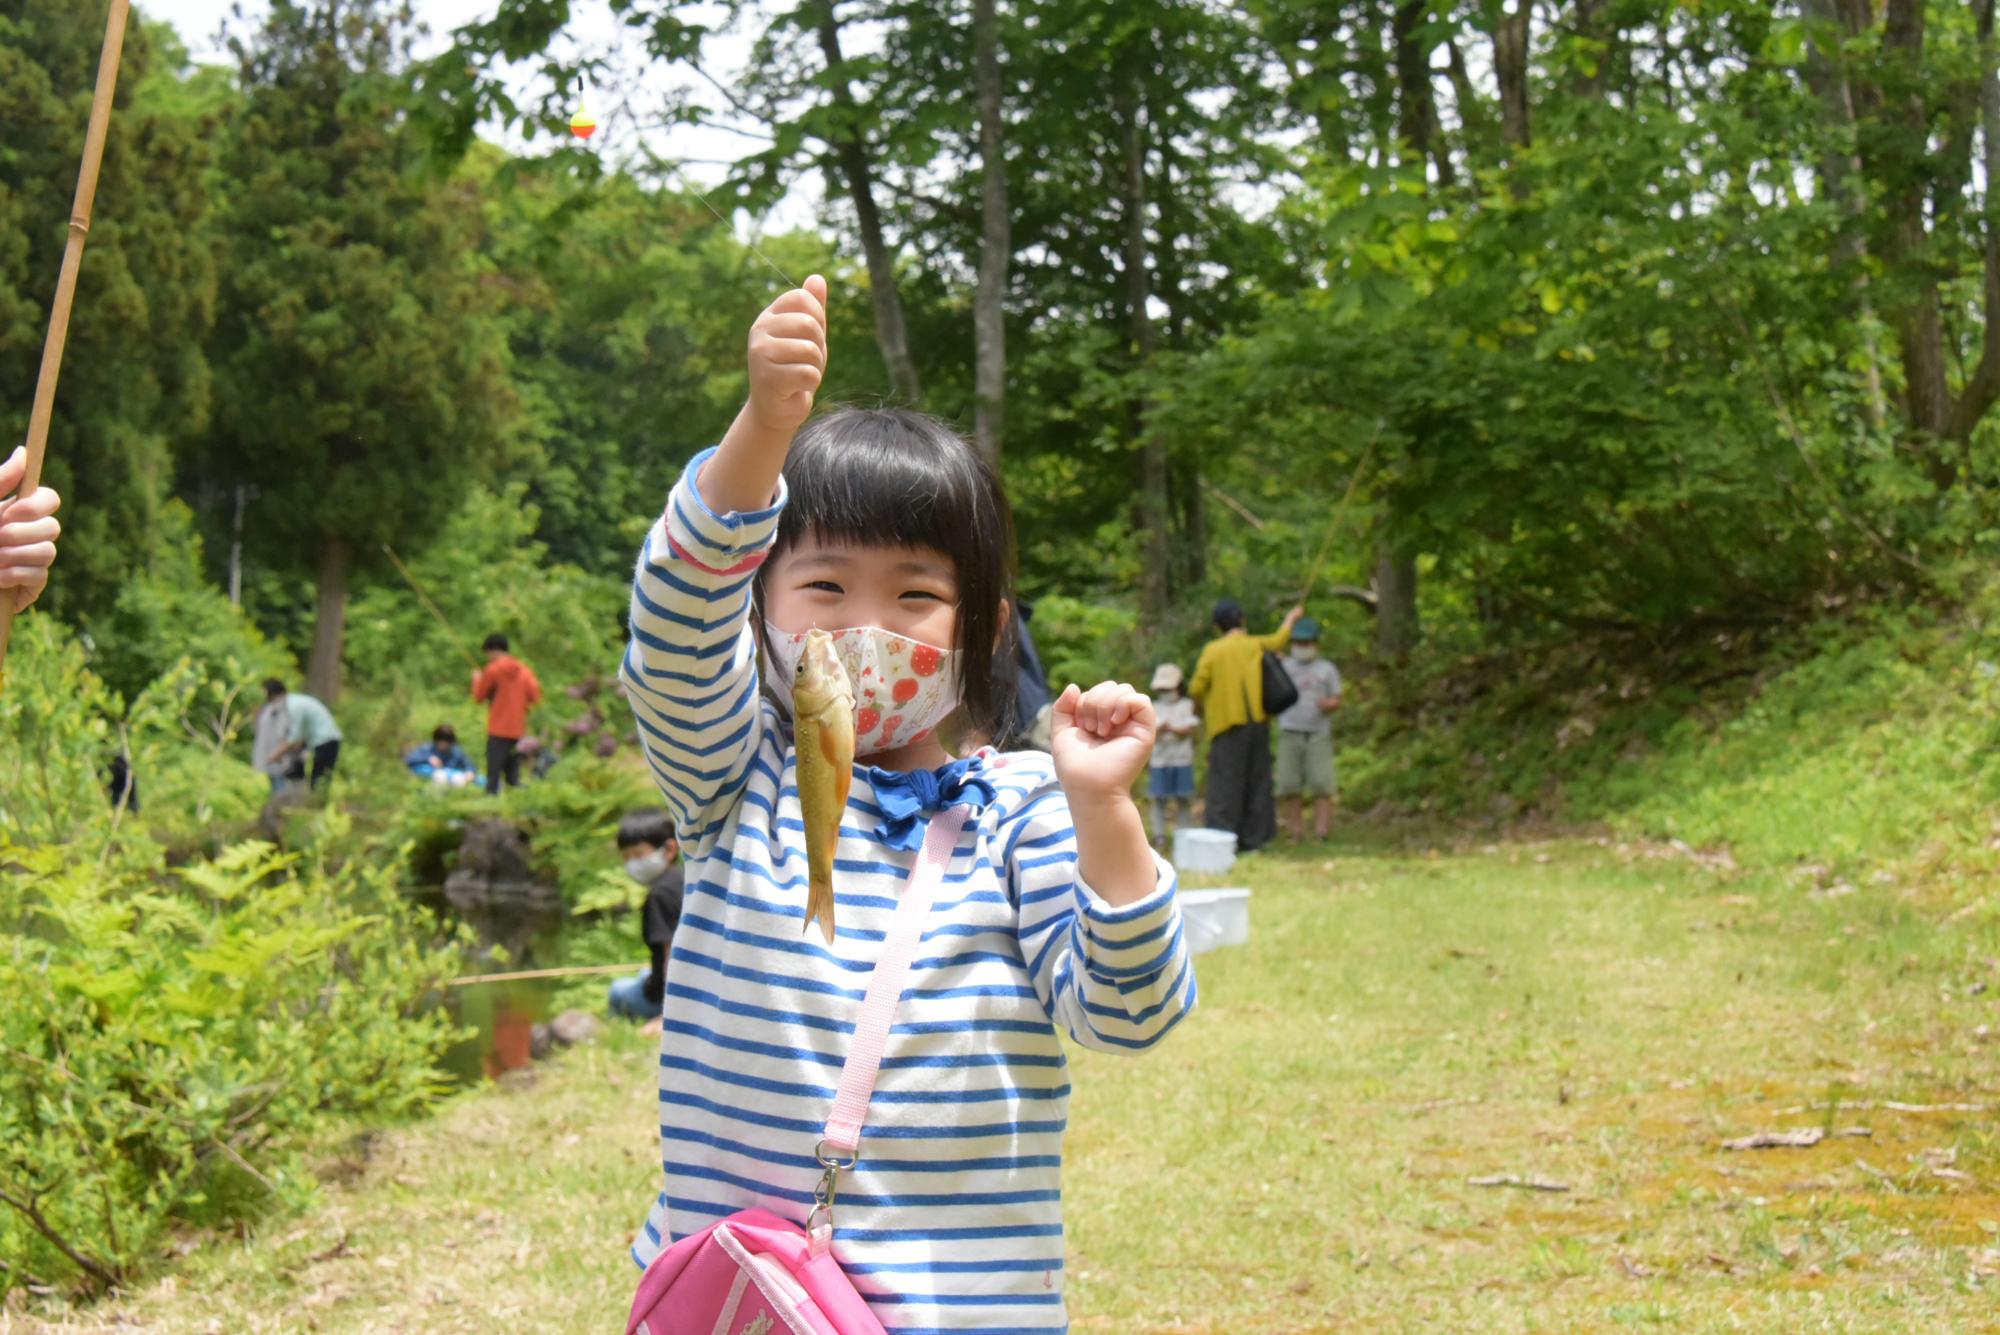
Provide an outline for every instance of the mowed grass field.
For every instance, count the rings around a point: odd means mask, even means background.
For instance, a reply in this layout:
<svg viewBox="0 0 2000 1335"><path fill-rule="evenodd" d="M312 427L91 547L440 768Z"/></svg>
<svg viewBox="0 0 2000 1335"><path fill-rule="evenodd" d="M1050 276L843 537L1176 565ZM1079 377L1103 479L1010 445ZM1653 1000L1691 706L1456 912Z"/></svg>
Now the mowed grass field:
<svg viewBox="0 0 2000 1335"><path fill-rule="evenodd" d="M1799 879L1740 874L1667 851L1569 840L1435 849L1355 843L1243 860L1231 882L1254 887L1253 942L1200 958L1201 1009L1156 1052L1136 1059L1078 1052L1067 1177L1071 1317L1079 1331L1166 1332L1710 1330L1795 1331L2000 1331L2000 914L1927 904L1923 887L1882 880L1828 894ZM405 1332L618 1330L634 1279L623 1248L656 1189L652 1048L629 1031L542 1069L531 1083L462 1096L433 1121L350 1146L316 1210L241 1240L203 1240L163 1278L122 1300L65 1317L0 1316L0 1329ZM1729 1151L1724 1139L1807 1127L1828 1133L1811 1147ZM1509 1175L1567 1187L1474 1186L1471 1179Z"/></svg>

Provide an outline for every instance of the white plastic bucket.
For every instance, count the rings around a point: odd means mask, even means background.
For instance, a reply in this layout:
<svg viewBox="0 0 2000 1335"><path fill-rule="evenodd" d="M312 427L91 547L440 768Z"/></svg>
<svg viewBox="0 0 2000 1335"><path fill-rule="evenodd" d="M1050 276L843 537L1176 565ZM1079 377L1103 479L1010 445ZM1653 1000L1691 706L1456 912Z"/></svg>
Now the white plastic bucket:
<svg viewBox="0 0 2000 1335"><path fill-rule="evenodd" d="M1233 866L1236 853L1237 835L1231 831L1202 828L1182 828L1174 831L1172 863L1181 873L1227 873Z"/></svg>
<svg viewBox="0 0 2000 1335"><path fill-rule="evenodd" d="M1184 918L1186 939L1191 953L1199 953L1222 946L1247 944L1250 929L1249 916L1251 891L1246 888L1179 890L1178 897Z"/></svg>

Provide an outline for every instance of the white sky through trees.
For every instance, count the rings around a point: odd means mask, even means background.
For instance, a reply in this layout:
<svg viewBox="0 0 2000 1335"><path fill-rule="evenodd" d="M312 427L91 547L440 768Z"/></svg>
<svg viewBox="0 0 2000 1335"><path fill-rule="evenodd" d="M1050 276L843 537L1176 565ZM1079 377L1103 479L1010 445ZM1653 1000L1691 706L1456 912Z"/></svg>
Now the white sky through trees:
<svg viewBox="0 0 2000 1335"><path fill-rule="evenodd" d="M680 164L687 181L705 192L724 176L724 164L757 149L759 141L742 132L751 128L732 114L720 95L692 74L658 64L646 67L638 41L616 22L603 0L581 0L570 32L557 40L575 51L579 41L593 53L610 52L615 63L635 71L631 84L592 89L591 108L602 125L593 142L616 155L620 146L643 142L656 153ZM222 30L251 31L268 8L261 0L137 0L148 17L167 17L198 63L229 63ZM453 29L492 15L497 0L410 0L418 23L430 31L417 45L418 55L432 54L448 42ZM818 227L815 214L823 195L818 177L808 172L767 217L754 220L740 214L735 221L738 233ZM653 115L669 97L697 103L715 115L724 124L640 130L632 117ZM726 80L747 62L752 37L740 30L713 35L705 44L707 68ZM527 140L489 124L481 135L515 151L540 152L550 148L549 138ZM540 88L525 68L513 82L517 101L526 107L539 100ZM687 6L689 18L721 23L720 5Z"/></svg>

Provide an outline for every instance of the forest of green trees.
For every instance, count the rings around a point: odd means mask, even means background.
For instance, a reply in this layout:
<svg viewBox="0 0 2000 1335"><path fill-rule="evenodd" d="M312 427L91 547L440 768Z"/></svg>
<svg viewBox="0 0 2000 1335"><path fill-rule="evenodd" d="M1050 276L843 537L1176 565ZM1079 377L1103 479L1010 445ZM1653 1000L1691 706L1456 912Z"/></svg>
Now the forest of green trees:
<svg viewBox="0 0 2000 1335"><path fill-rule="evenodd" d="M1653 645L1707 629L1780 624L1867 589L1934 587L1989 539L2000 350L1985 315L2000 293L2000 235L1986 189L2000 115L1992 5L1573 3L897 3L731 4L722 19L753 40L748 71L715 87L747 150L706 202L630 135L577 146L559 132L577 88L603 72L561 36L569 4L510 0L439 55L413 58L411 15L376 0L285 0L233 32L234 65L195 67L160 14L144 20L129 53L50 451L69 536L45 608L116 657L121 623L159 619L198 574L335 694L352 601L397 579L381 548L420 558L470 505L528 506L549 561L616 582L676 463L720 433L740 392L741 331L787 273L825 266L837 276L831 398L909 400L959 422L1001 460L1021 516L1023 588L1139 645L1183 646L1220 591L1274 611L1296 586L1350 482L1358 498L1325 584L1347 595L1342 652L1406 652L1423 636L1456 650L1606 633ZM97 8L17 0L0 17L7 146L0 172L0 421L24 422L100 33ZM707 34L672 4L614 5L631 43L618 103L663 124L717 113L647 93L649 71L706 71ZM755 255L707 204L748 219L804 174L824 179L824 230L765 238ZM546 151L511 157L480 137L502 131ZM549 95L523 106L509 92L526 68Z"/></svg>
<svg viewBox="0 0 2000 1335"><path fill-rule="evenodd" d="M636 946L607 832L654 792L620 747L631 721L611 695L634 555L681 463L721 434L742 400L748 324L791 278L831 279L829 401L913 403L955 422L1000 464L1018 515L1020 582L1053 680L1132 679L1199 644L1214 599L1235 596L1267 630L1328 553L1312 606L1359 697L1340 724L1344 800L1397 815L1592 820L1856 879L1867 857L1948 848L1990 870L2000 669L1993 664L2000 368L2000 47L1994 5L1892 0L734 0L696 8L659 0L504 0L469 28L427 36L406 0L277 0L231 22L223 63L198 63L167 5L135 9L48 450L65 531L48 593L17 629L0 698L0 995L0 1190L0 1291L103 1293L145 1272L179 1228L233 1223L311 1194L305 1148L330 1125L406 1117L434 1103L453 1026L438 985L472 961L470 933L426 908L469 820L497 810L561 891L567 961L627 964ZM26 426L104 26L103 4L0 0L0 440ZM536 724L569 746L555 776L499 800L419 791L397 758L438 721L476 737L466 645L505 630L550 688ZM350 740L332 800L278 811L241 736L259 678L300 678L339 709ZM104 765L122 751L143 775L144 812L106 802ZM742 149L721 167L673 160L693 127ZM607 124L587 143L563 128L586 88ZM758 220L822 198L815 224L770 232Z"/></svg>

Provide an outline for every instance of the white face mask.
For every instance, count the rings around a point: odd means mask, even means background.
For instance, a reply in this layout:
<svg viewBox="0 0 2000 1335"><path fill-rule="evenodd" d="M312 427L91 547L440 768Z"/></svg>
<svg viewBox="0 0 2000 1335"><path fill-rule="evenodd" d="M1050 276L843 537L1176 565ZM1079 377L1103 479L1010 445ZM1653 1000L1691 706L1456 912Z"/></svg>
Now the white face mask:
<svg viewBox="0 0 2000 1335"><path fill-rule="evenodd" d="M649 885L667 869L669 862L666 852L656 849L653 853L627 860L624 865L628 874L634 881Z"/></svg>
<svg viewBox="0 0 2000 1335"><path fill-rule="evenodd" d="M865 756L923 741L959 704L955 653L871 625L832 630L833 647L849 677L856 701L856 755ZM766 622L766 635L771 650L773 686L789 697L805 644L806 632L788 633Z"/></svg>
<svg viewBox="0 0 2000 1335"><path fill-rule="evenodd" d="M1294 657L1302 661L1311 661L1318 657L1320 651L1316 645L1302 644L1295 644L1292 648L1292 653Z"/></svg>

